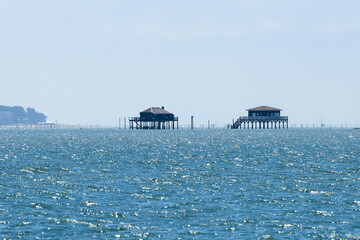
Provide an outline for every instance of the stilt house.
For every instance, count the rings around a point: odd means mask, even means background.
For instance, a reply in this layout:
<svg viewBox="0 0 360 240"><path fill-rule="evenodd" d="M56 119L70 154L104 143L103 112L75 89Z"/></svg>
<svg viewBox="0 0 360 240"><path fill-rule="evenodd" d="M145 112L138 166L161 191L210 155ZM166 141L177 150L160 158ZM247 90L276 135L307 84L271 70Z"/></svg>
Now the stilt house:
<svg viewBox="0 0 360 240"><path fill-rule="evenodd" d="M285 123L288 129L288 116L280 116L281 109L276 108L267 106L261 106L253 108L247 109L248 113L248 116L243 116L239 117L235 123L233 123L232 128L252 128L250 129L257 128L262 129L269 128L285 128Z"/></svg>
<svg viewBox="0 0 360 240"><path fill-rule="evenodd" d="M141 112L140 113L140 117L134 117L129 119L130 127L132 129L136 128L137 129L175 129L175 122L177 126L178 129L178 118L174 116L174 114L169 112L165 110L163 106L161 108L159 107L151 107Z"/></svg>

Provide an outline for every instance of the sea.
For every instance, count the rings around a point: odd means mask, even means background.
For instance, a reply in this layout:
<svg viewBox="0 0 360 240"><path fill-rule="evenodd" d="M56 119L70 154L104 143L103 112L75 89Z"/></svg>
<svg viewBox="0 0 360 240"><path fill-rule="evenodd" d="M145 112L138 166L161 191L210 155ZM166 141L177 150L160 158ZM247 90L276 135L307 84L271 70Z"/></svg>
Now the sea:
<svg viewBox="0 0 360 240"><path fill-rule="evenodd" d="M88 129L0 129L0 239L190 239L360 239L360 130L332 128L292 129L209 129L149 130Z"/></svg>

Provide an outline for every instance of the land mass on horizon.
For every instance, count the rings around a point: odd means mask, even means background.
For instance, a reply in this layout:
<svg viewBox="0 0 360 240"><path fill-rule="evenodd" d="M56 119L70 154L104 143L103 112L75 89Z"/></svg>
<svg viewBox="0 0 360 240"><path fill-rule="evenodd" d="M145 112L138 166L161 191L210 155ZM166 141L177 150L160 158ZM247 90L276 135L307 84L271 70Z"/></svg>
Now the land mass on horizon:
<svg viewBox="0 0 360 240"><path fill-rule="evenodd" d="M35 125L43 123L47 122L46 121L47 117L45 114L38 112L33 108L26 108L26 112L23 107L19 106L14 106L12 107L8 106L0 105L0 125L9 125L26 124L30 124Z"/></svg>

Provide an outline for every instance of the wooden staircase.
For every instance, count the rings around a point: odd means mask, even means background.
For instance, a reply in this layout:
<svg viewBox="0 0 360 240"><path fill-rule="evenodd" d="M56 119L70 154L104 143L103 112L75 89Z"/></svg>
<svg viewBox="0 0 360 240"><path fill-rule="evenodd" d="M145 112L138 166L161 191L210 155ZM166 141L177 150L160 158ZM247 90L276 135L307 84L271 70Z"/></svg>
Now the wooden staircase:
<svg viewBox="0 0 360 240"><path fill-rule="evenodd" d="M232 129L236 129L239 128L243 121L242 120L240 116L234 123L231 127Z"/></svg>

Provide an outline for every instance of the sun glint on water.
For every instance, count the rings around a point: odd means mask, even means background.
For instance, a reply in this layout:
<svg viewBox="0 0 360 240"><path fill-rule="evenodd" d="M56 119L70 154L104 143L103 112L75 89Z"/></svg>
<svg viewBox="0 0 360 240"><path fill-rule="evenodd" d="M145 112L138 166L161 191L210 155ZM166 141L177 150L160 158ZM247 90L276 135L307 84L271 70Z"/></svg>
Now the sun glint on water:
<svg viewBox="0 0 360 240"><path fill-rule="evenodd" d="M347 129L326 129L220 130L137 131L115 130L61 130L57 129L31 130L1 129L0 137L0 236L7 239L28 238L107 238L154 239L158 238L173 239L229 239L234 238L257 239L302 239L306 238L343 239L360 239L360 150L360 131Z"/></svg>

